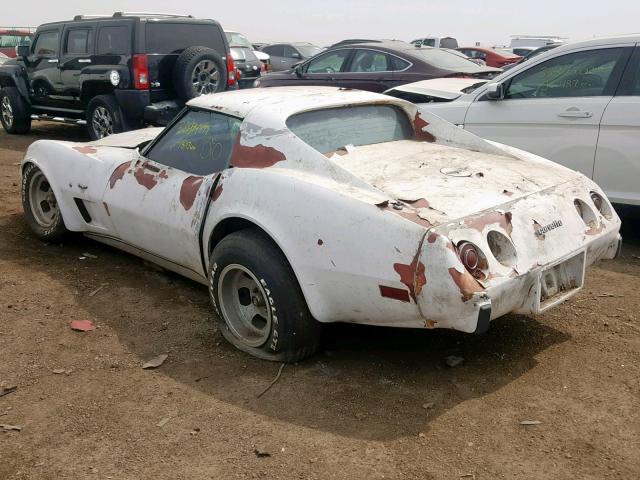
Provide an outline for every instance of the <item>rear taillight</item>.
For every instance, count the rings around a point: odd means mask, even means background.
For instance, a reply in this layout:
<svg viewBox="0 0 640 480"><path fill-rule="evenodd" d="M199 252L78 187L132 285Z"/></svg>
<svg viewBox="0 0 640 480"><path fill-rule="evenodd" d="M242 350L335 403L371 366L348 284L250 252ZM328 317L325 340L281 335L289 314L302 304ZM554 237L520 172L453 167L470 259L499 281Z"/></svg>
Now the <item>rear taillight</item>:
<svg viewBox="0 0 640 480"><path fill-rule="evenodd" d="M227 85L229 86L233 86L236 84L237 80L236 70L233 58L232 59L231 53L227 53L227 72L228 70Z"/></svg>
<svg viewBox="0 0 640 480"><path fill-rule="evenodd" d="M591 191L590 193L590 197L593 203L596 208L605 218L610 219L612 218L612 210L609 205L607 201L597 192Z"/></svg>
<svg viewBox="0 0 640 480"><path fill-rule="evenodd" d="M463 242L458 245L458 251L459 257L464 266L471 272L474 272L479 267L480 261L480 255L476 247L472 243L468 242Z"/></svg>
<svg viewBox="0 0 640 480"><path fill-rule="evenodd" d="M132 59L133 67L133 81L135 89L149 89L149 72L147 55L143 54L134 54Z"/></svg>
<svg viewBox="0 0 640 480"><path fill-rule="evenodd" d="M266 63L262 62L261 61L261 66L260 70L262 74L263 73L267 72Z"/></svg>

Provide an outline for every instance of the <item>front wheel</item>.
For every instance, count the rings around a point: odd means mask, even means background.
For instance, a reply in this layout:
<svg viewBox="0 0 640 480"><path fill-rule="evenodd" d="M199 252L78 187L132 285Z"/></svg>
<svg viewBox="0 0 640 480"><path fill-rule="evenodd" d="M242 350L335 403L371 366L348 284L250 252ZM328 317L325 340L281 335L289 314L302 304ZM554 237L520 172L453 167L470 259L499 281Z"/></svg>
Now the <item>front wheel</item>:
<svg viewBox="0 0 640 480"><path fill-rule="evenodd" d="M98 95L88 103L86 115L88 132L91 140L98 140L107 136L124 131L123 118L117 101L113 95Z"/></svg>
<svg viewBox="0 0 640 480"><path fill-rule="evenodd" d="M25 167L22 177L22 200L25 218L32 231L43 241L59 241L67 232L58 203L52 188L48 180L40 169L35 164L30 164Z"/></svg>
<svg viewBox="0 0 640 480"><path fill-rule="evenodd" d="M283 362L296 362L315 353L319 344L322 325L311 316L297 280L287 260L271 239L257 229L245 229L231 234L220 241L211 254L209 270L209 289L212 302L218 314L218 323L225 338L240 350L262 359Z"/></svg>
<svg viewBox="0 0 640 480"><path fill-rule="evenodd" d="M31 119L27 102L23 99L16 87L5 87L0 89L0 122L7 133L14 134L23 134L28 133L31 127Z"/></svg>

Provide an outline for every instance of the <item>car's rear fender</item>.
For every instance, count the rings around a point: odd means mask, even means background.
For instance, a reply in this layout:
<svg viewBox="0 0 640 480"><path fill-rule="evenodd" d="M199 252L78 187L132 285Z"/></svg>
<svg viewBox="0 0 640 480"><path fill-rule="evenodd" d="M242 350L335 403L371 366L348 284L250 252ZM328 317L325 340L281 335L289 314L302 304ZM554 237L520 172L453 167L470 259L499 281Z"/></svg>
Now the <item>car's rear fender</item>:
<svg viewBox="0 0 640 480"><path fill-rule="evenodd" d="M426 232L425 228L406 220L384 205L378 206L370 193L323 179L314 182L311 175L303 176L284 169L249 169L235 168L224 173L215 189L204 229L204 251L209 252L212 232L219 223L230 218L238 218L257 226L270 236L287 258L298 280L312 315L321 322L339 321L404 326L421 326L423 322L416 304L396 267L411 263Z"/></svg>
<svg viewBox="0 0 640 480"><path fill-rule="evenodd" d="M21 65L2 65L0 68L0 87L15 87L23 98L30 104L31 102L29 94L29 89L26 76L23 68Z"/></svg>

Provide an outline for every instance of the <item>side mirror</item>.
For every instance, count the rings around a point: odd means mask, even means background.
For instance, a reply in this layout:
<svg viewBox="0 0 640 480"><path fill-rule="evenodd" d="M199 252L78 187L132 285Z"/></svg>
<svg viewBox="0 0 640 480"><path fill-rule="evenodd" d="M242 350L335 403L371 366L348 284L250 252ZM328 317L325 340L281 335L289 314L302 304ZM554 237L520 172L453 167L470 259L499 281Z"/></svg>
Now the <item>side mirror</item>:
<svg viewBox="0 0 640 480"><path fill-rule="evenodd" d="M295 52L291 54L291 58L298 59L302 59L302 57L299 52Z"/></svg>
<svg viewBox="0 0 640 480"><path fill-rule="evenodd" d="M487 85L486 94L486 98L489 100L495 101L504 99L504 88L503 84L499 83L491 83Z"/></svg>
<svg viewBox="0 0 640 480"><path fill-rule="evenodd" d="M303 73L302 70L302 64L300 63L298 63L292 66L293 70L297 77L301 78Z"/></svg>
<svg viewBox="0 0 640 480"><path fill-rule="evenodd" d="M16 55L19 57L26 57L30 55L30 45L28 44L23 44L16 46Z"/></svg>

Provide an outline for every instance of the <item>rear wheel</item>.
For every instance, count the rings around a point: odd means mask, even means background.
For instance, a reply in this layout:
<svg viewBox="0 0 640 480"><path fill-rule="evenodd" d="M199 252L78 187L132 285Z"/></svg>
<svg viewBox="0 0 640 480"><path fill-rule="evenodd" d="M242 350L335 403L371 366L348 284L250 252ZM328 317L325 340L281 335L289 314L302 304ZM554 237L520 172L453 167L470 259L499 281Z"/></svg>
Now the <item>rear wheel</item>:
<svg viewBox="0 0 640 480"><path fill-rule="evenodd" d="M297 280L285 257L271 239L257 229L245 229L228 235L214 248L210 260L210 295L217 312L220 329L227 340L239 349L259 358L273 361L290 362L298 361L314 353L318 347L321 331L321 324L312 318Z"/></svg>
<svg viewBox="0 0 640 480"><path fill-rule="evenodd" d="M86 115L88 132L91 139L96 140L103 138L112 134L123 132L124 128L122 113L116 100L113 95L98 95L89 102Z"/></svg>
<svg viewBox="0 0 640 480"><path fill-rule="evenodd" d="M57 200L48 180L40 169L32 163L25 167L22 178L22 200L25 217L28 224L32 231L41 239L47 241L56 241L61 239L67 232Z"/></svg>
<svg viewBox="0 0 640 480"><path fill-rule="evenodd" d="M5 87L0 89L0 120L6 132L12 134L23 134L29 132L31 125L31 119L29 110L29 106L19 93L16 87Z"/></svg>

